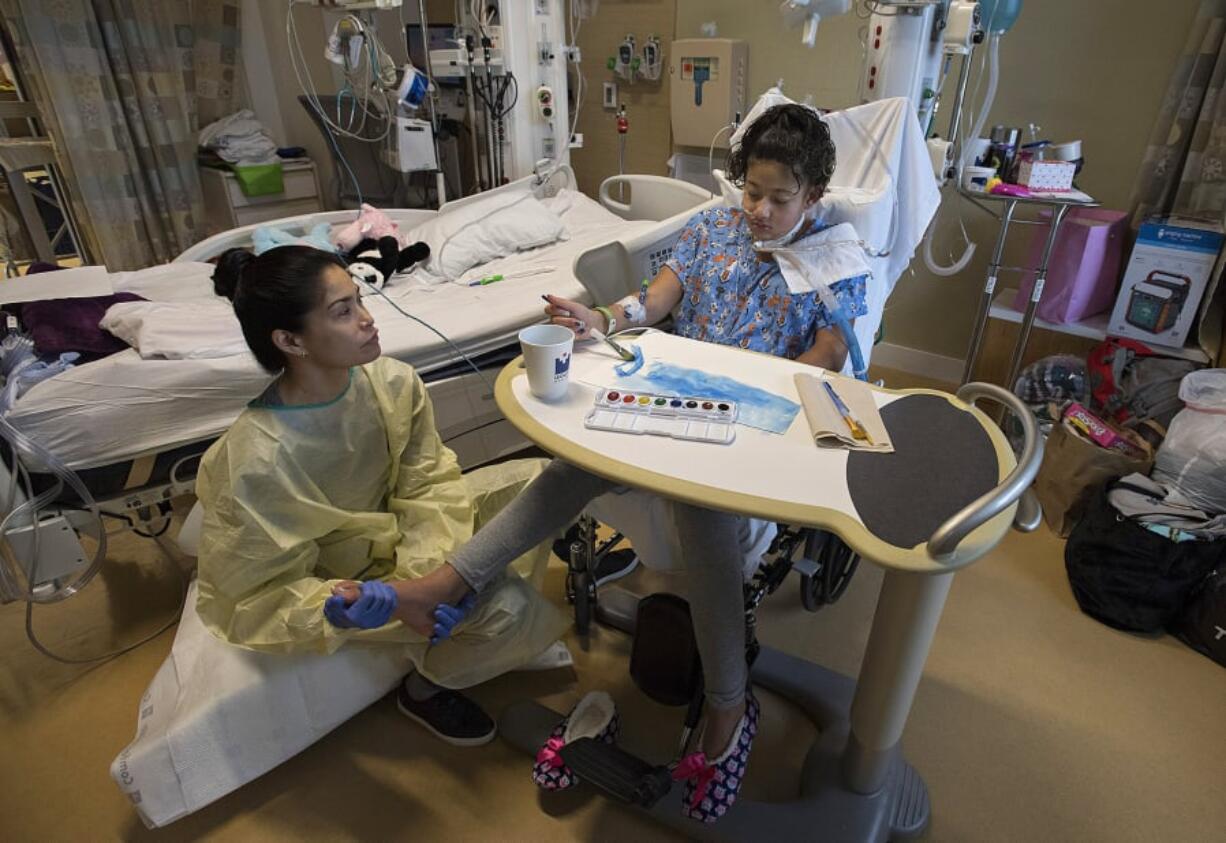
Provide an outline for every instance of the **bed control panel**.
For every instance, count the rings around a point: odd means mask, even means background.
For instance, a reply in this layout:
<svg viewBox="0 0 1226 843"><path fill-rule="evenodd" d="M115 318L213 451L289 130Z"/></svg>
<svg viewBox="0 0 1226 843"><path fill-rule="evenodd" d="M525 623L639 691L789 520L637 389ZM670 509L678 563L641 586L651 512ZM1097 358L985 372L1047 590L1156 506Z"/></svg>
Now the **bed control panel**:
<svg viewBox="0 0 1226 843"><path fill-rule="evenodd" d="M671 256L673 250L671 245L665 247L653 249L647 253L644 277L654 280Z"/></svg>

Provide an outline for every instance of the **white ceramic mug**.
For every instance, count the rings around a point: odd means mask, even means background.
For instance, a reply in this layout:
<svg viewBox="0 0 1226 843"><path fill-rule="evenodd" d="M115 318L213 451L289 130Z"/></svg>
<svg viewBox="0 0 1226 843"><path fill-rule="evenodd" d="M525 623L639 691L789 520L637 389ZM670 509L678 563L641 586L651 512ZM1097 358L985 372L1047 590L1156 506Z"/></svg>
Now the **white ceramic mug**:
<svg viewBox="0 0 1226 843"><path fill-rule="evenodd" d="M545 401L557 401L568 393L570 364L573 350L574 334L570 328L561 325L544 324L527 327L518 333L530 390L533 395Z"/></svg>

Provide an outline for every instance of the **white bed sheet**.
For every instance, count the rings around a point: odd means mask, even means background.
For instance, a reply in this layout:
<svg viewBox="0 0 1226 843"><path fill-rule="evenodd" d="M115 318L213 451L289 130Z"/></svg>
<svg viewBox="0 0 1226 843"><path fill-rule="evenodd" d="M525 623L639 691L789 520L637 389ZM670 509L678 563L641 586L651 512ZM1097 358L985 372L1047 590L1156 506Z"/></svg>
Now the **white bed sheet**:
<svg viewBox="0 0 1226 843"><path fill-rule="evenodd" d="M75 470L101 466L220 435L270 380L249 353L223 358L176 360L144 359L132 348L118 354L70 370L33 387L14 407L7 419ZM575 298L587 298L571 269L575 258L587 249L616 238L633 235L654 226L655 222L627 222L578 192L564 191L545 202L564 220L570 239L549 246L500 259L473 270L472 276L518 273L530 268L548 268L535 275L516 277L480 288L449 284L429 285L414 276L397 279L385 291L402 309L434 326L468 354L475 355L511 342L519 329L542 318L541 294L548 292ZM439 336L395 311L387 302L372 296L367 303L378 325L384 354L404 360L424 371L452 362L457 356ZM153 300L187 301L212 297L210 263L175 263L136 273L115 273L115 290L127 289Z"/></svg>

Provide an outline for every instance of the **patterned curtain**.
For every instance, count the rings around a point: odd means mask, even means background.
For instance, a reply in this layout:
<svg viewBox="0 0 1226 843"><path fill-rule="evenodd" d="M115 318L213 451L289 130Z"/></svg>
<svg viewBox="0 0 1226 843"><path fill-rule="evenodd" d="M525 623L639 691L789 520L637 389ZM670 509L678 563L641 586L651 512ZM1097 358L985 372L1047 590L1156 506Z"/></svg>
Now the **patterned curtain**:
<svg viewBox="0 0 1226 843"><path fill-rule="evenodd" d="M1133 191L1130 206L1134 231L1145 217L1155 214L1172 214L1226 224L1226 0L1202 0L1183 51L1172 74ZM1198 316L1196 339L1213 364L1226 366L1226 284L1223 280L1226 256L1221 256L1209 282Z"/></svg>
<svg viewBox="0 0 1226 843"><path fill-rule="evenodd" d="M1197 15L1190 30L1187 42L1169 82L1134 188L1130 205L1134 230L1145 216L1170 213L1214 221L1226 221L1226 97L1222 94L1226 79L1226 0L1201 0Z"/></svg>
<svg viewBox="0 0 1226 843"><path fill-rule="evenodd" d="M240 107L243 88L239 80L239 0L0 0L0 9L53 140L93 255L113 270L131 269L168 261L204 235L202 195L194 158L199 126Z"/></svg>

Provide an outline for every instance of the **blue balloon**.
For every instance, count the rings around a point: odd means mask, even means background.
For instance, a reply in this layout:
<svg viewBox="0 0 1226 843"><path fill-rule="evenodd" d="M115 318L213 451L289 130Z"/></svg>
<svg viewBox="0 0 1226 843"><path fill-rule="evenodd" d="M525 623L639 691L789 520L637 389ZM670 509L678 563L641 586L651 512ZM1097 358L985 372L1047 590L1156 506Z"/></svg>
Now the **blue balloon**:
<svg viewBox="0 0 1226 843"><path fill-rule="evenodd" d="M1022 0L980 0L981 18L981 24L985 31L992 33L1001 34L1009 30L1018 18L1021 10Z"/></svg>

